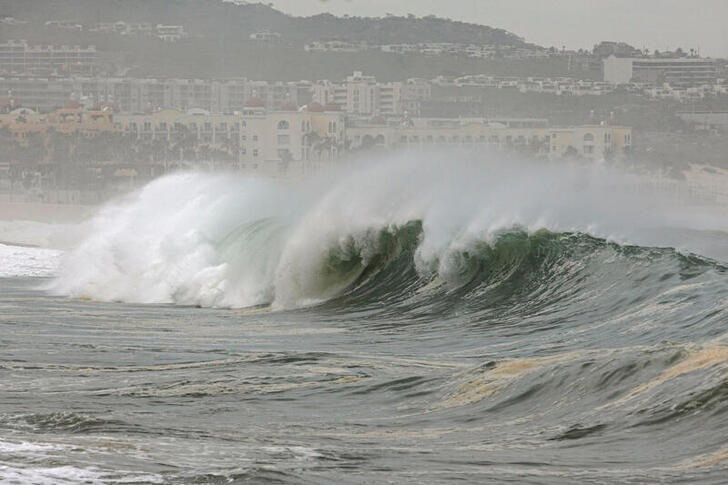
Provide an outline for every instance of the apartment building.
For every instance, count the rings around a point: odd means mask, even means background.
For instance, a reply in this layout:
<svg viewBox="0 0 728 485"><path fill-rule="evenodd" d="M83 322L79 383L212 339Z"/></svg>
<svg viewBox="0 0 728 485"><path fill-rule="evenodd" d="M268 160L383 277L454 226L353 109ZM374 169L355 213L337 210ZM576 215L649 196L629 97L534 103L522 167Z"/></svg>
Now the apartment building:
<svg viewBox="0 0 728 485"><path fill-rule="evenodd" d="M57 45L31 45L23 40L11 40L0 44L0 73L31 75L37 74L46 75L50 74L65 75L92 75L95 71L97 59L97 52L95 46L90 46L83 48L79 46Z"/></svg>
<svg viewBox="0 0 728 485"><path fill-rule="evenodd" d="M242 110L247 99L259 98L267 109L273 110L289 102L301 106L311 103L311 84L307 82L285 83L281 82L252 81L245 79L204 80L196 79L145 79L123 78L50 78L0 77L0 93L11 93L18 104L41 112L48 112L67 105L71 101L81 102L89 107L101 104L113 105L116 112L144 112L162 109L175 109L183 111L196 108L216 113L231 113Z"/></svg>
<svg viewBox="0 0 728 485"><path fill-rule="evenodd" d="M349 115L361 117L384 116L399 116L406 112L413 113L419 113L419 104L422 100L429 99L431 95L431 86L427 80L419 79L412 79L402 82L378 82L374 76L368 76L359 71L356 71L342 82L318 81L312 85L312 101L324 106L333 104L338 106Z"/></svg>

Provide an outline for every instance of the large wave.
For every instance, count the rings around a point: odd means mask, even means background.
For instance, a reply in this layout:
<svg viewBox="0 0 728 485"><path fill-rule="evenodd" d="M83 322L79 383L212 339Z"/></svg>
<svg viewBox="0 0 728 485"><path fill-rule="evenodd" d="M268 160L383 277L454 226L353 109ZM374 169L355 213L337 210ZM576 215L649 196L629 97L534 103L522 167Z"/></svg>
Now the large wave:
<svg viewBox="0 0 728 485"><path fill-rule="evenodd" d="M52 289L62 294L101 300L229 307L271 305L275 308L301 307L343 297L405 300L427 291L464 298L478 294L481 301L497 301L516 291L556 292L557 282L545 280L557 272L573 271L595 254L601 254L601 264L610 265L606 251L630 258L610 244L668 247L721 259L728 254L722 231L728 229L728 215L716 207L696 207L662 194L642 194L639 181L617 170L600 165L584 166L565 164L473 159L451 154L405 156L351 167L304 180L276 180L194 172L176 174L155 181L135 193L104 207L89 224L89 236L65 257ZM679 265L679 254L669 256Z"/></svg>

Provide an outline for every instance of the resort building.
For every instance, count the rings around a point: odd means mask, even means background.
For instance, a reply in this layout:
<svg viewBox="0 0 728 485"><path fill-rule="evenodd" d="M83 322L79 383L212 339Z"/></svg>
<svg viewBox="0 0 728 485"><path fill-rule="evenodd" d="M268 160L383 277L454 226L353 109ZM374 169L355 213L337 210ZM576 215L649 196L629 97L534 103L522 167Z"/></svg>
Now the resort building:
<svg viewBox="0 0 728 485"><path fill-rule="evenodd" d="M472 118L451 119L433 118L415 118L396 124L355 124L346 128L347 144L353 151L375 148L387 150L410 148L420 149L429 147L444 146L467 148L479 150L508 151L550 159L579 158L596 161L606 159L623 157L631 148L631 128L603 124L572 127L551 127L546 119L494 119Z"/></svg>
<svg viewBox="0 0 728 485"><path fill-rule="evenodd" d="M148 114L123 114L115 116L115 125L133 140L151 143L161 141L178 148L203 146L224 151L232 155L240 164L241 168L259 168L259 164L277 162L284 164L297 161L328 161L338 159L344 147L345 120L341 113L316 110L299 110L294 104L281 110L268 112L253 98L242 111L231 114L211 114L203 110L195 109L184 112L173 110L165 110Z"/></svg>

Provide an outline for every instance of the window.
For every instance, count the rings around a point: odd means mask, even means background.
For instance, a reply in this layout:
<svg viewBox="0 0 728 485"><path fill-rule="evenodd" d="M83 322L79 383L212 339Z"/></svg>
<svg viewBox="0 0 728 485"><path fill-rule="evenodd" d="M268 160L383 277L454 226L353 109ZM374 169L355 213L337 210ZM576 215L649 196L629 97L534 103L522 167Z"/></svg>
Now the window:
<svg viewBox="0 0 728 485"><path fill-rule="evenodd" d="M253 150L253 157L258 157L259 153L259 151L257 148Z"/></svg>
<svg viewBox="0 0 728 485"><path fill-rule="evenodd" d="M594 136L592 133L586 133L583 137L583 141L586 142L594 142L595 137Z"/></svg>
<svg viewBox="0 0 728 485"><path fill-rule="evenodd" d="M280 120L278 124L278 130L288 130L290 127L289 122L284 120Z"/></svg>
<svg viewBox="0 0 728 485"><path fill-rule="evenodd" d="M277 140L279 145L286 145L290 144L290 135L286 135L278 135Z"/></svg>
<svg viewBox="0 0 728 485"><path fill-rule="evenodd" d="M258 141L258 135L253 135L252 139L254 142Z"/></svg>

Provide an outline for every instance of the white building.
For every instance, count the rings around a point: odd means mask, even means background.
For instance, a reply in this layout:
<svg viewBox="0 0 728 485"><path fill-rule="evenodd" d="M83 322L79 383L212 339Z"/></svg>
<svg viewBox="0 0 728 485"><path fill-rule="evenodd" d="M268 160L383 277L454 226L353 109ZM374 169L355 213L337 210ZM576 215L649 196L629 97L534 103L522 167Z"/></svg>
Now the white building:
<svg viewBox="0 0 728 485"><path fill-rule="evenodd" d="M415 114L419 113L419 102L431 98L431 86L428 80L420 79L410 79L404 82L378 82L374 76L368 76L357 70L343 82L320 81L313 84L312 89L312 100L324 106L333 104L337 105L349 115L362 117L385 116L397 116L406 113Z"/></svg>
<svg viewBox="0 0 728 485"><path fill-rule="evenodd" d="M175 42L187 36L183 26L177 25L168 25L156 24L156 34L158 38L166 42Z"/></svg>
<svg viewBox="0 0 728 485"><path fill-rule="evenodd" d="M603 60L603 69L604 81L613 84L625 84L631 82L639 82L660 85L667 83L674 87L688 87L715 84L717 76L715 61L711 59L697 58L620 58L612 55Z"/></svg>
<svg viewBox="0 0 728 485"><path fill-rule="evenodd" d="M413 118L400 123L390 124L360 123L346 128L347 145L353 150L377 148L387 150L408 149L423 149L436 146L447 146L478 150L512 151L529 156L539 156L551 159L577 157L589 160L600 160L612 157L620 158L631 148L631 128L603 124L571 127L550 127L545 119L489 119L477 118L465 119Z"/></svg>
<svg viewBox="0 0 728 485"><path fill-rule="evenodd" d="M174 150L180 150L179 158L184 159L186 149L194 149L201 153L219 150L230 153L240 168L274 172L293 162L312 162L337 160L344 147L345 120L342 113L292 109L287 111L267 111L252 99L242 111L230 114L212 114L202 109L193 109L186 112L167 110L145 114L122 114L113 116L120 131L138 140L149 142L164 141ZM198 156L204 159L204 153Z"/></svg>

